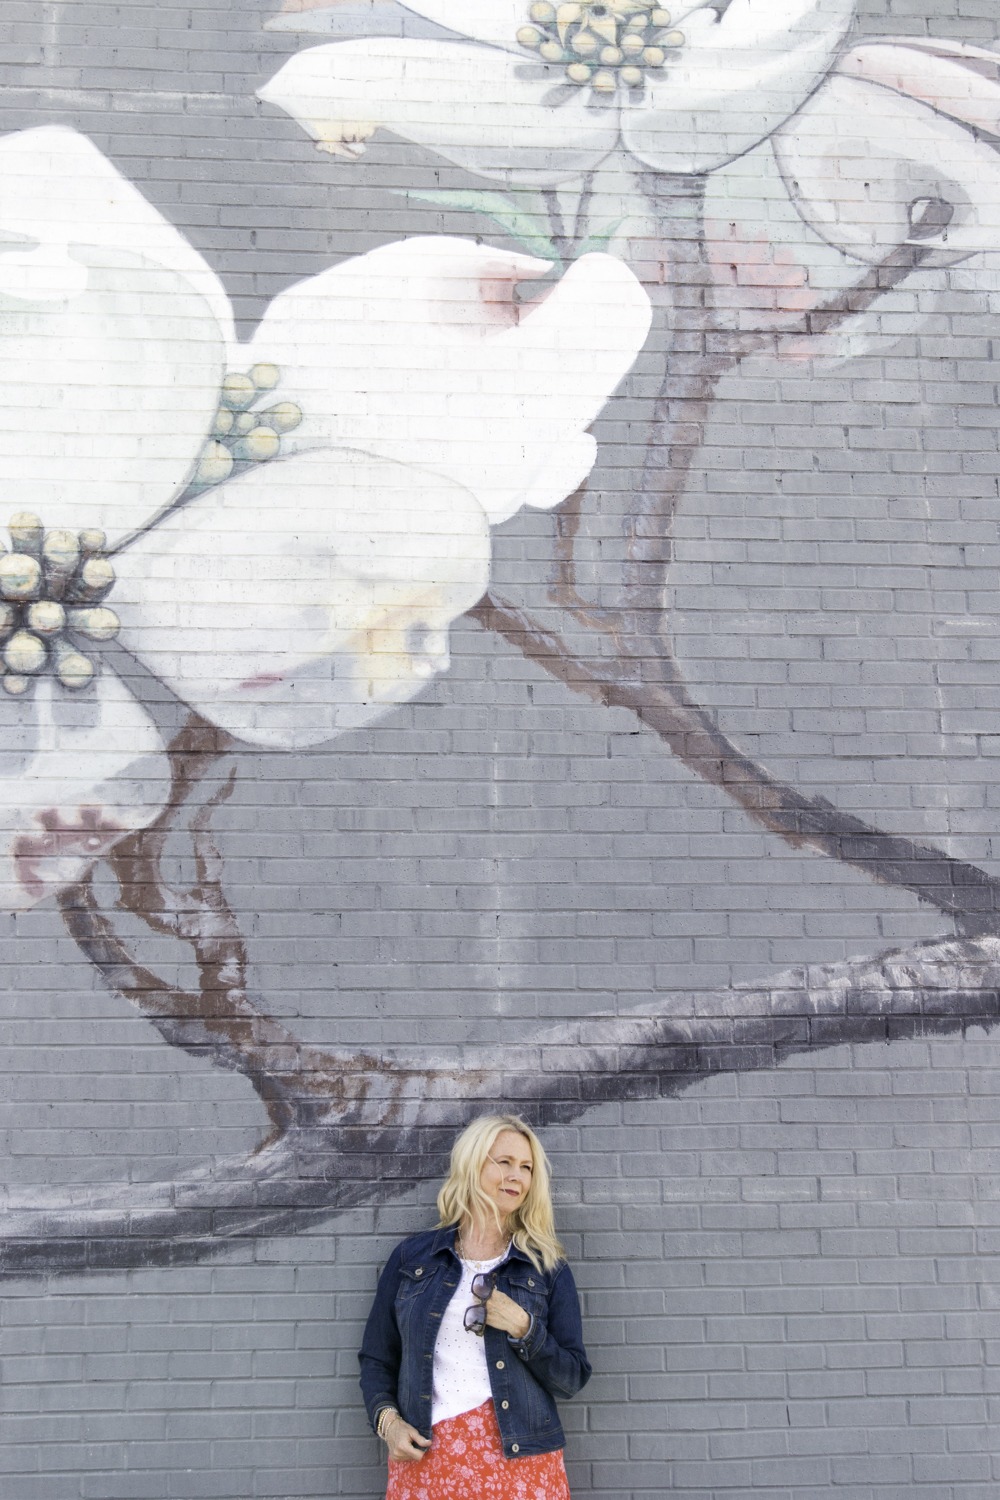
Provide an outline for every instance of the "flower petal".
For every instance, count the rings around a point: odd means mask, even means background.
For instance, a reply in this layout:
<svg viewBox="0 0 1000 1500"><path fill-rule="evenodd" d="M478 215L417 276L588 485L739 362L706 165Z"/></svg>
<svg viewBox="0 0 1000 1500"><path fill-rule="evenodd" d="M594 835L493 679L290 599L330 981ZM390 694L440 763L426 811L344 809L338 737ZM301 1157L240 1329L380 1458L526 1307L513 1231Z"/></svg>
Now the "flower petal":
<svg viewBox="0 0 1000 1500"><path fill-rule="evenodd" d="M201 294L226 338L231 337L233 322L230 301L218 277L185 237L144 198L137 188L112 165L89 139L68 127L49 125L0 137L0 247L9 236L47 243L65 242L119 248L125 244L135 253L178 274Z"/></svg>
<svg viewBox="0 0 1000 1500"><path fill-rule="evenodd" d="M78 696L64 693L47 680L39 683L31 700L0 697L0 909L22 910L82 879L91 865L125 835L153 822L166 802L170 784L169 768L158 730L115 674L103 670L87 692Z"/></svg>
<svg viewBox="0 0 1000 1500"><path fill-rule="evenodd" d="M589 91L575 89L564 99L561 70L485 47L456 43L381 38L323 45L297 54L257 93L293 116L323 149L345 156L358 157L375 129L386 128L432 150L473 173L522 185L550 185L578 177L595 166L613 147L619 134L617 109L589 107ZM556 102L546 102L556 92Z"/></svg>
<svg viewBox="0 0 1000 1500"><path fill-rule="evenodd" d="M478 41L504 48L521 55L516 40L517 30L527 23L530 0L400 0L405 8L449 29Z"/></svg>
<svg viewBox="0 0 1000 1500"><path fill-rule="evenodd" d="M131 531L172 498L189 474L213 417L223 368L229 308L218 282L203 261L87 140L64 128L45 127L0 139L0 483L11 510L37 510L47 526L102 527L113 539Z"/></svg>
<svg viewBox="0 0 1000 1500"><path fill-rule="evenodd" d="M930 40L898 38L866 43L853 48L838 61L836 73L886 87L920 101L942 114L971 127L1000 136L1000 54L964 44Z"/></svg>
<svg viewBox="0 0 1000 1500"><path fill-rule="evenodd" d="M541 304L516 305L516 284L549 271L548 262L459 240L429 237L399 242L346 262L281 294L270 307L246 355L247 361L274 362L283 371L278 396L295 401L306 413L301 428L285 440L291 451L326 445L351 445L440 472L474 492L494 524L526 503L551 507L578 486L593 461L593 444L582 442L583 433L631 365L644 342L650 323L649 299L625 264L609 256L591 254L576 262Z"/></svg>
<svg viewBox="0 0 1000 1500"><path fill-rule="evenodd" d="M719 21L712 6L700 7L678 23L688 40L661 78L622 111L622 139L630 151L644 163L660 171L690 173L712 171L758 144L794 113L827 72L853 19L855 0L735 0Z"/></svg>
<svg viewBox="0 0 1000 1500"><path fill-rule="evenodd" d="M245 742L289 748L318 743L384 715L391 707L416 695L436 672L447 669L447 627L481 597L489 578L489 536L486 518L472 495L442 477L354 451L330 450L272 462L211 491L166 518L119 554L120 583L115 602L122 619L121 641L198 711Z"/></svg>
<svg viewBox="0 0 1000 1500"><path fill-rule="evenodd" d="M904 245L931 252L939 265L1000 244L1000 155L957 124L924 105L888 89L844 77L831 77L805 109L773 139L777 159L791 196L804 220L830 243L861 260L875 263Z"/></svg>

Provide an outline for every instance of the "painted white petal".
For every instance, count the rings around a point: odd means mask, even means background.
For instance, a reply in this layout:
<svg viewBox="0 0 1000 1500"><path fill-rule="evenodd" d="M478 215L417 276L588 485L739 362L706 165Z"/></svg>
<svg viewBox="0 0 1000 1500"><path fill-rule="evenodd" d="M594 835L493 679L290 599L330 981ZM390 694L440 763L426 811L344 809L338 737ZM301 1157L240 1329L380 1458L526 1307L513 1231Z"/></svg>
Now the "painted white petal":
<svg viewBox="0 0 1000 1500"><path fill-rule="evenodd" d="M576 263L540 304L516 304L516 284L549 272L548 262L444 237L405 240L349 261L282 294L270 307L243 361L274 361L284 374L277 396L297 402L306 414L301 428L285 440L292 449L351 444L446 474L474 492L494 524L526 503L550 507L579 485L593 460L593 445L580 440L638 354L648 332L651 304L630 269L613 257L589 254Z"/></svg>
<svg viewBox="0 0 1000 1500"><path fill-rule="evenodd" d="M837 73L889 88L909 96L966 125L1000 136L1000 54L967 45L940 41L898 38L858 45L838 60Z"/></svg>
<svg viewBox="0 0 1000 1500"><path fill-rule="evenodd" d="M486 519L474 497L445 478L358 452L330 450L272 462L215 489L167 518L120 553L115 603L122 620L121 641L201 714L246 742L288 748L318 743L384 715L392 706L415 696L435 673L447 669L447 627L481 597L489 578L489 534Z"/></svg>
<svg viewBox="0 0 1000 1500"><path fill-rule="evenodd" d="M323 150L356 157L377 128L384 128L426 147L474 173L518 185L552 185L580 176L595 166L615 145L618 134L617 109L589 107L589 91L563 88L562 70L474 44L380 38L318 46L293 56L258 93L293 116Z"/></svg>
<svg viewBox="0 0 1000 1500"><path fill-rule="evenodd" d="M111 211L121 178L90 145L69 131L46 127L0 143L0 489L9 511L35 510L49 527L101 527L112 541L134 530L176 494L191 470L213 417L223 369L225 335L209 297L213 277L187 274L179 254L166 264L145 253L144 240L168 256L176 236L126 183L122 213ZM53 201L62 204L63 219L51 211Z"/></svg>
<svg viewBox="0 0 1000 1500"><path fill-rule="evenodd" d="M148 825L156 818L167 800L170 782L169 767L156 726L114 673L102 671L88 690L78 695L66 693L47 680L40 681L30 697L14 699L0 693L0 910L24 909L78 881L123 835Z"/></svg>
<svg viewBox="0 0 1000 1500"><path fill-rule="evenodd" d="M201 295L227 340L232 336L233 319L229 299L217 276L190 243L86 137L67 127L48 125L0 137L0 251L8 248L6 241L122 248L176 273Z"/></svg>
<svg viewBox="0 0 1000 1500"><path fill-rule="evenodd" d="M855 0L736 0L719 23L710 7L702 8L679 22L689 41L659 77L637 100L625 102L622 117L622 140L640 161L658 170L685 173L712 171L752 148L794 114L829 69L854 16Z"/></svg>
<svg viewBox="0 0 1000 1500"><path fill-rule="evenodd" d="M531 0L400 0L404 7L436 23L468 37L519 53L516 38L517 31L529 21L528 13Z"/></svg>
<svg viewBox="0 0 1000 1500"><path fill-rule="evenodd" d="M1000 156L965 129L926 106L887 89L844 77L832 77L803 111L774 138L775 153L793 201L806 222L828 242L863 261L877 262L899 245L912 245L933 253L936 263L1000 245Z"/></svg>

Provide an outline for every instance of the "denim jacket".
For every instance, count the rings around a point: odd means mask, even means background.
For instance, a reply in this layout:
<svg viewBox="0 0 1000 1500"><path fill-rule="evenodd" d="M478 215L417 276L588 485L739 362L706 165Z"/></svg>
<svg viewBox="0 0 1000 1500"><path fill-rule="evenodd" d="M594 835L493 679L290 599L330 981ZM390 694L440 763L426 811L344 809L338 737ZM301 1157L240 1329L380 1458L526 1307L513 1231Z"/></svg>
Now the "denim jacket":
<svg viewBox="0 0 1000 1500"><path fill-rule="evenodd" d="M486 1327L485 1348L490 1384L505 1455L510 1458L546 1453L564 1447L565 1440L554 1397L572 1397L588 1380L592 1371L583 1347L579 1301L572 1273L565 1263L548 1272L540 1270L515 1245L497 1271L497 1286L531 1315L531 1326L522 1340L515 1340L499 1329ZM391 1405L426 1438L431 1439L433 1350L442 1315L458 1285L461 1266L454 1249L456 1230L453 1226L412 1235L394 1249L381 1275L359 1353L362 1391L370 1424L374 1427L381 1409Z"/></svg>

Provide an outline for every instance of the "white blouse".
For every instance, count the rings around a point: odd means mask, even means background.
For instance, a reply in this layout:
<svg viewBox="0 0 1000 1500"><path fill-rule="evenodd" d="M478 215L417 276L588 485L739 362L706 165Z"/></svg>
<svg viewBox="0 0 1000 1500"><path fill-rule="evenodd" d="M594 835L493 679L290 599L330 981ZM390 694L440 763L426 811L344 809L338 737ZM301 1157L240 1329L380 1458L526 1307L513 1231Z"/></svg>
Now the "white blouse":
<svg viewBox="0 0 1000 1500"><path fill-rule="evenodd" d="M493 1270L503 1262L509 1252L505 1250L500 1256L486 1261L461 1261L461 1276L457 1287L442 1316L433 1354L432 1425L478 1407L492 1397L485 1350L485 1340L464 1327L465 1312L475 1301L471 1290L473 1278L479 1273Z"/></svg>

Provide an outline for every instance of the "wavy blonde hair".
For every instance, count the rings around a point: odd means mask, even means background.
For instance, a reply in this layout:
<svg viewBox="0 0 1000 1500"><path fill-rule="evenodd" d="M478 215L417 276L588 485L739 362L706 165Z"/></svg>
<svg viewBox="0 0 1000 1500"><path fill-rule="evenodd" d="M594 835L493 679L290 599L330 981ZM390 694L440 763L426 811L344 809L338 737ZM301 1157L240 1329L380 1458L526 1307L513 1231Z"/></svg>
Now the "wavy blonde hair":
<svg viewBox="0 0 1000 1500"><path fill-rule="evenodd" d="M440 1228L458 1224L465 1218L482 1221L492 1213L499 1227L501 1223L498 1207L480 1188L480 1176L497 1137L504 1131L514 1131L529 1143L532 1160L532 1181L523 1203L511 1214L514 1244L529 1258L537 1269L552 1270L565 1259L565 1252L556 1234L550 1188L551 1175L549 1162L541 1142L525 1121L514 1115L484 1115L473 1120L460 1134L452 1147L449 1172L437 1196Z"/></svg>

